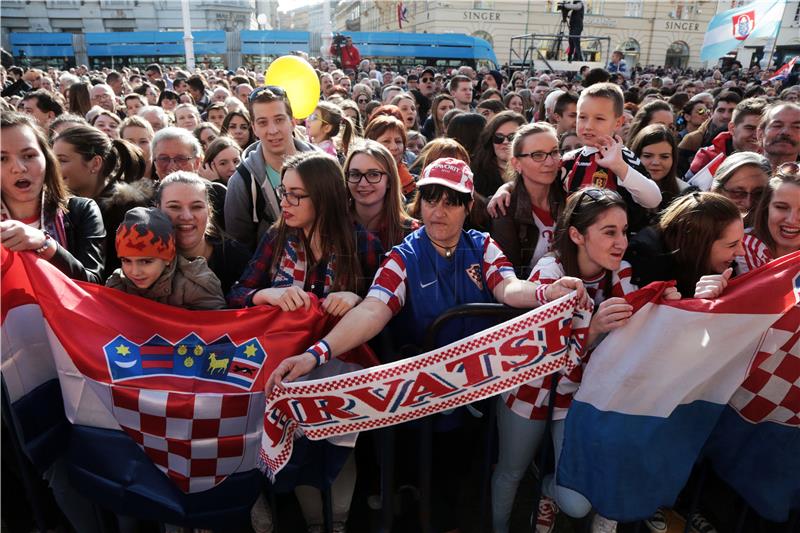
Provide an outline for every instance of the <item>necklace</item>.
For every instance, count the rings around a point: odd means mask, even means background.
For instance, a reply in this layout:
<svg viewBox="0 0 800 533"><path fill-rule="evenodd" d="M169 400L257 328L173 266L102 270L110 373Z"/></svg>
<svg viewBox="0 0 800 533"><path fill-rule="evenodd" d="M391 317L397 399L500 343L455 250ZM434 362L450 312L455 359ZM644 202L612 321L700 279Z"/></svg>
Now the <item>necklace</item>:
<svg viewBox="0 0 800 533"><path fill-rule="evenodd" d="M451 247L445 246L437 242L432 238L431 238L429 234L428 237L433 244L438 247L444 250L445 252L445 257L449 259L450 258L452 257L454 251L457 246L457 243Z"/></svg>

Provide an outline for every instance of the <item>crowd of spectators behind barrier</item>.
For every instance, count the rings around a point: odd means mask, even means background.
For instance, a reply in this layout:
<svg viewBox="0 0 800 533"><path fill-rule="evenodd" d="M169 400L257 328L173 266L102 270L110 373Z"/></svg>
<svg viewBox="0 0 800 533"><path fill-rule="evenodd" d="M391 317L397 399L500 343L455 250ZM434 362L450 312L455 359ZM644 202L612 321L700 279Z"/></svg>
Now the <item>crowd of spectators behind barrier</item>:
<svg viewBox="0 0 800 533"><path fill-rule="evenodd" d="M175 306L209 308L276 305L288 312L309 305L309 292L326 299L326 312L345 317L366 341L400 311L409 289L387 285L386 271L410 259L397 250L410 234L427 235L423 244L448 261L457 249L483 250L485 287L472 301L498 301L521 307L542 303L577 280L594 289L598 336L624 324L628 310L605 304L652 279L678 279L682 297L720 295L730 277L800 248L800 89L797 72L773 81L773 70L731 64L728 68L682 69L626 65L617 51L605 70L574 63L575 72L483 68L375 65L345 41L339 54L343 69L323 58L308 58L320 77L320 102L310 117L295 118L283 89L263 86L263 73L246 68L194 70L154 64L141 68L23 68L5 60L0 75L2 118L2 243L12 250L33 250L74 279L99 283ZM494 530L506 532L513 495L541 435L510 442L509 431L528 431L541 421L499 407L501 462L493 482ZM450 457L435 461L434 483L443 482L433 521L442 532L464 526L452 512L463 478ZM614 283L600 288L582 257L594 253L588 238L598 217L609 215L617 226L618 259L593 263ZM141 224L156 228L172 224L175 255L138 258L126 246L123 229ZM725 224L690 243L692 254L660 259L677 245L671 240L691 212L718 210ZM352 454L342 456L333 486L334 531L345 531L356 475ZM581 496L554 485L538 510L538 531L547 531L560 505L571 516L587 515L592 505ZM322 521L318 491L301 486L295 491L310 531L319 531ZM47 476L58 502L77 531L91 531L79 503L63 503L54 476ZM253 510L252 525L257 532L270 531L268 505L260 498ZM633 277L618 277L629 237L637 255ZM333 342L307 351L320 362L345 350ZM615 531L615 522L595 517L594 531ZM735 235L727 256L717 251L715 241ZM307 363L294 357L284 371L293 376ZM443 157L457 177L437 177ZM286 258L303 249L307 258L287 265ZM292 269L306 269L305 280L292 280ZM373 281L392 297L383 298L369 282ZM590 185L592 194L569 194Z"/></svg>

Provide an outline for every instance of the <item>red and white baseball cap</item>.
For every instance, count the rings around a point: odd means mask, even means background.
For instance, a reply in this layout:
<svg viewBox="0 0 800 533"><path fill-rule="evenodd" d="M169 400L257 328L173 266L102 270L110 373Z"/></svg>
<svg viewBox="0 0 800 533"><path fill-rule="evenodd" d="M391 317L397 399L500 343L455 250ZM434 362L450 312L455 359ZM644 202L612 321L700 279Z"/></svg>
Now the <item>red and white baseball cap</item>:
<svg viewBox="0 0 800 533"><path fill-rule="evenodd" d="M440 158L431 163L423 170L421 179L417 182L417 186L420 187L431 184L438 184L452 189L458 192L465 193L472 195L474 190L473 178L473 174L468 164L461 160L453 158Z"/></svg>

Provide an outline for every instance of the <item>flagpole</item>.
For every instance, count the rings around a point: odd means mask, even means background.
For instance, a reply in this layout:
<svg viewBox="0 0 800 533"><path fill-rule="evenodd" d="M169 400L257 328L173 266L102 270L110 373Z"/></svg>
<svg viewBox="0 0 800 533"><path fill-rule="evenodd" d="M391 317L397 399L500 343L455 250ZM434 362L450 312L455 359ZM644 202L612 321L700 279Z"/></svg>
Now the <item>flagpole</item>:
<svg viewBox="0 0 800 533"><path fill-rule="evenodd" d="M780 20L779 18L778 30L772 43L770 49L769 55L769 59L765 65L765 69L769 70L771 64L774 56L774 54L780 34L781 29L787 3L786 0L784 0Z"/></svg>

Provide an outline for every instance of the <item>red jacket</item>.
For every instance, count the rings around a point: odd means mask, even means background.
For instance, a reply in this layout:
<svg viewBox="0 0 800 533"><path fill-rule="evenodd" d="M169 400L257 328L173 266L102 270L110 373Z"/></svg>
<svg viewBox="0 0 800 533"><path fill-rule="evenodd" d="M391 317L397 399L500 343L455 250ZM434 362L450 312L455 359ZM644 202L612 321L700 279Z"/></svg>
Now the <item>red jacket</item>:
<svg viewBox="0 0 800 533"><path fill-rule="evenodd" d="M732 135L729 131L723 131L714 138L711 145L700 149L696 154L690 166L690 172L694 175L702 169L718 155L723 152L726 156L733 152Z"/></svg>
<svg viewBox="0 0 800 533"><path fill-rule="evenodd" d="M360 54L358 50L354 45L342 46L340 49L341 69L350 69L357 70L359 64L361 60ZM331 44L330 51L331 55L337 56L337 52L335 44Z"/></svg>

